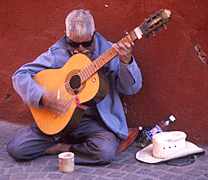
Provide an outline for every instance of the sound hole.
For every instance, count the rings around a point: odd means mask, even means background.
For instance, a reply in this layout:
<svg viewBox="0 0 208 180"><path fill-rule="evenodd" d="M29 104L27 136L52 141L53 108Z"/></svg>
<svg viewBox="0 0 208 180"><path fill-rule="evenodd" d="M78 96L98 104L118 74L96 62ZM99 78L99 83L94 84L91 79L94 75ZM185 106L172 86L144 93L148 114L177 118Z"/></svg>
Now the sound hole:
<svg viewBox="0 0 208 180"><path fill-rule="evenodd" d="M78 89L79 93L81 93L84 89L86 85L86 82L82 82L81 84L81 79L79 75L78 75L80 71L81 70L75 69L71 71L67 74L67 75L65 79L65 85L66 91L70 94L75 94L74 90L77 89Z"/></svg>
<svg viewBox="0 0 208 180"><path fill-rule="evenodd" d="M72 76L70 81L69 84L70 82L70 86L72 89L76 89L74 88L78 89L81 85L81 80L79 76L77 75L73 75L75 76Z"/></svg>

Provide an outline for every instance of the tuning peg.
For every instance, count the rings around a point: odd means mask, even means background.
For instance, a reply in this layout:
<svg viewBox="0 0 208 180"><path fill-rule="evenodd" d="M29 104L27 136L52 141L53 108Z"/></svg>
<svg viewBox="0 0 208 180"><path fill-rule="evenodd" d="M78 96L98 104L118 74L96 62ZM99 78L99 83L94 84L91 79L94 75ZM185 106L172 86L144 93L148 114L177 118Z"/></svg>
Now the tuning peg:
<svg viewBox="0 0 208 180"><path fill-rule="evenodd" d="M158 32L162 31L162 29L158 28L157 29Z"/></svg>
<svg viewBox="0 0 208 180"><path fill-rule="evenodd" d="M130 32L127 30L124 32L128 35Z"/></svg>
<svg viewBox="0 0 208 180"><path fill-rule="evenodd" d="M166 30L167 28L167 27L164 23L163 25Z"/></svg>

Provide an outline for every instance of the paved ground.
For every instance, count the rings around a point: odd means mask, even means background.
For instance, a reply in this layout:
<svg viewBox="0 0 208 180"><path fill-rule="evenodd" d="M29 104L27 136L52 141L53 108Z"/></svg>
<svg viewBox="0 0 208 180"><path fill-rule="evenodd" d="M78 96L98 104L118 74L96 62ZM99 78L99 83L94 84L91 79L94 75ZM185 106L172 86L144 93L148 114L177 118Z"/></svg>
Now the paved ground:
<svg viewBox="0 0 208 180"><path fill-rule="evenodd" d="M35 160L27 162L17 162L12 159L8 155L6 151L6 145L9 139L18 132L26 126L0 121L0 180L4 179L5 180L13 179L17 180L24 179L47 180L52 179L85 180L138 180L162 180L160 179L169 180L191 180L195 179L200 180L208 180L208 145L202 147L207 152L203 155L195 156L192 160L194 163L184 166L179 166L169 165L165 163L158 164L154 165L150 165L140 162L135 159L135 153L139 150L135 141L129 148L122 152L118 154L115 160L110 164L103 166L85 166L75 165L75 171L72 173L62 173L59 171L58 156L49 156L41 157Z"/></svg>

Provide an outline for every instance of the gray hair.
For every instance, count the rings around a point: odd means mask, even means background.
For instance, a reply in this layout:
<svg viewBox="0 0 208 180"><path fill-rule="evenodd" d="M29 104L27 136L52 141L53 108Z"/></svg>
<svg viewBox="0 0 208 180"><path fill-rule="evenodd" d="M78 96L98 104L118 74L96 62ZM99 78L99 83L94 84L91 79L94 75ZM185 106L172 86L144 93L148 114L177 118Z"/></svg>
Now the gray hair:
<svg viewBox="0 0 208 180"><path fill-rule="evenodd" d="M78 10L74 10L70 13L68 15L65 21L66 27L66 32L68 37L69 33L72 33L74 37L85 37L85 36L90 34L92 37L95 30L94 20L92 16L88 10L85 10L82 9Z"/></svg>

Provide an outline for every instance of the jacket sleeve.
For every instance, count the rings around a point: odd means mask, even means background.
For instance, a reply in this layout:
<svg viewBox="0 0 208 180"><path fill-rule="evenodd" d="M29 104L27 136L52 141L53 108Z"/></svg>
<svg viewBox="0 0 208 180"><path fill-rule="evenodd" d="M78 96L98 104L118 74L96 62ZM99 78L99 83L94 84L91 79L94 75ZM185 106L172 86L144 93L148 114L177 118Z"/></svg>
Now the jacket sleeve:
<svg viewBox="0 0 208 180"><path fill-rule="evenodd" d="M45 92L33 79L34 76L39 72L46 69L51 68L55 68L55 57L52 50L50 48L49 50L38 57L37 59L30 63L23 65L20 69L16 71L12 77L13 85L14 88L18 94L19 94L23 101L25 103L36 108L38 108L40 100L42 96Z"/></svg>
<svg viewBox="0 0 208 180"><path fill-rule="evenodd" d="M142 86L142 78L140 69L137 64L133 56L131 64L125 64L121 62L119 67L118 74L116 82L116 87L118 92L123 93L129 95L137 93L141 88Z"/></svg>

